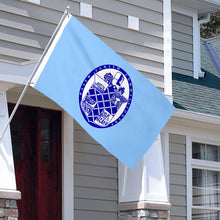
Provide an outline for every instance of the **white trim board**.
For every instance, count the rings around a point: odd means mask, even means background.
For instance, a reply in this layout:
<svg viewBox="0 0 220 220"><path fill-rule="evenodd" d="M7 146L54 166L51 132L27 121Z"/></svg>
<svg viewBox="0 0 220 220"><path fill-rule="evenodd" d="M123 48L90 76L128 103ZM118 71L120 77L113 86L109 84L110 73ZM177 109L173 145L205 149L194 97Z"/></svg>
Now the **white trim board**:
<svg viewBox="0 0 220 220"><path fill-rule="evenodd" d="M164 0L163 9L163 17L164 35L164 94L167 95L172 96L172 17L171 4L171 0Z"/></svg>
<svg viewBox="0 0 220 220"><path fill-rule="evenodd" d="M186 185L187 183L186 187L187 197L186 195L187 203L187 220L191 220L192 210L191 211L192 201L192 168L191 164L192 156L192 143L191 138L188 134L186 137Z"/></svg>
<svg viewBox="0 0 220 220"><path fill-rule="evenodd" d="M63 220L70 220L70 219L74 220L74 122L72 117L67 113L63 111L62 114L62 167L62 212Z"/></svg>

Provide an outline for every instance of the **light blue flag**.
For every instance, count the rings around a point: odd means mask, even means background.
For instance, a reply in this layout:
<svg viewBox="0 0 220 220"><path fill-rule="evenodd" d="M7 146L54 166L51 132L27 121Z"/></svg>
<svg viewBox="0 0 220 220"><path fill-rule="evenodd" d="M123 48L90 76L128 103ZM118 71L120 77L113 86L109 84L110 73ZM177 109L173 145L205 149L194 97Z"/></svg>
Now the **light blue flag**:
<svg viewBox="0 0 220 220"><path fill-rule="evenodd" d="M69 14L62 23L56 35L39 66L32 81L32 86L58 104L76 120L92 137L129 168L133 169L152 144L173 113L174 108L167 99L154 85L97 37L76 19Z"/></svg>

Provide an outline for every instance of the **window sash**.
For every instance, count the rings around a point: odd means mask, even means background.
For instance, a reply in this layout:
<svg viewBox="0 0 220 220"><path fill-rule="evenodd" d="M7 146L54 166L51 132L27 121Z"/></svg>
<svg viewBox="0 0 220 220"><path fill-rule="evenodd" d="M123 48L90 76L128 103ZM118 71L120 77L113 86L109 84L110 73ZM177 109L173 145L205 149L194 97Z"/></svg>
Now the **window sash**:
<svg viewBox="0 0 220 220"><path fill-rule="evenodd" d="M211 189L205 185L204 187L200 186L202 187L193 186L193 169L197 169L209 171L215 171L220 172L220 164L219 156L217 156L217 159L213 157L212 159L213 152L211 152L211 158L210 160L210 155L206 155L207 151L211 150L210 149L206 149L210 146L212 147L212 145L206 144L200 144L204 146L203 150L205 151L201 153L201 160L200 158L194 159L193 156L193 143L200 143L202 142L191 142L192 144L191 159L191 188L192 191L191 196L192 194L191 201L191 215L192 219L198 219L198 217L196 217L197 210L198 210L198 214L201 218L202 219L211 219L210 216L215 215L216 215L220 216L220 207L215 206L213 206L217 204L207 204L210 202L204 202L204 204L197 205L193 204L195 197L193 199L193 190L197 189L202 191L203 189L204 191L204 200L207 195L207 201L209 201L209 196L211 197L209 190ZM212 188L213 192L216 193L217 198L218 196L218 191L220 191L217 187L217 185L216 184L216 189ZM220 146L214 145L213 146L216 147L216 146L220 148ZM200 152L198 150L198 155ZM194 151L195 154L197 152L195 151ZM215 161L218 159L219 161ZM215 152L218 153L219 155L219 152ZM217 184L219 183L214 183ZM198 201L199 203L199 198Z"/></svg>

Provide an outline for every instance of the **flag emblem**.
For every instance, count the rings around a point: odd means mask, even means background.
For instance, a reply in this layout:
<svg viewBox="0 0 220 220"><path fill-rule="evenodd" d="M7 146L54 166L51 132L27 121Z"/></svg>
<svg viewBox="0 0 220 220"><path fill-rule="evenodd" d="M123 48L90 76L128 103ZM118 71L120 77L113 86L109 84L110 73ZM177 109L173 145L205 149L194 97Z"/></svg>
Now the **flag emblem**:
<svg viewBox="0 0 220 220"><path fill-rule="evenodd" d="M103 65L96 68L90 72L83 82L79 94L79 103L81 111L85 119L88 123L94 127L100 128L104 128L112 126L120 122L127 112L130 106L132 100L132 96L133 92L131 79L127 73L121 68L115 65L111 65Z"/></svg>

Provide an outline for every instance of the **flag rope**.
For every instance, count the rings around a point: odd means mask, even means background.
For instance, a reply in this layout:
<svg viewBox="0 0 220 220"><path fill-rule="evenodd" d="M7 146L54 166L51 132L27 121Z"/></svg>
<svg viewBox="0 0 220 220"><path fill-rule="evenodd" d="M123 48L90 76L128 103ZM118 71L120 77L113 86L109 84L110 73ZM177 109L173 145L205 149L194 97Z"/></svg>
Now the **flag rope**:
<svg viewBox="0 0 220 220"><path fill-rule="evenodd" d="M0 136L0 142L2 142L2 140L6 131L14 116L25 94L27 90L29 85L30 85L34 75L35 75L35 73L43 59L56 35L59 29L66 17L67 15L68 17L70 13L69 12L70 8L68 5L58 24L47 45L38 62L35 67L24 88L10 116L7 122L4 127Z"/></svg>

